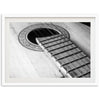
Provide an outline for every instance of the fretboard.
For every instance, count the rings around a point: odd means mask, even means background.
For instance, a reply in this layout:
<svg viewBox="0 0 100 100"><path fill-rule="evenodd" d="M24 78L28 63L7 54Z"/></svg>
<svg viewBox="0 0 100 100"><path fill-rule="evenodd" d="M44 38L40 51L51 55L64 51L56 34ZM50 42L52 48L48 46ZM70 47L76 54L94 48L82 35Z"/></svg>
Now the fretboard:
<svg viewBox="0 0 100 100"><path fill-rule="evenodd" d="M90 76L90 58L77 46L69 39L64 35L60 34L59 35L55 35L47 37L37 38L37 41L38 43L45 52L49 54L47 55L50 55L51 59L52 57L56 64L57 63L59 67L59 70L63 73L64 77L68 77L67 76L74 78L89 78Z"/></svg>

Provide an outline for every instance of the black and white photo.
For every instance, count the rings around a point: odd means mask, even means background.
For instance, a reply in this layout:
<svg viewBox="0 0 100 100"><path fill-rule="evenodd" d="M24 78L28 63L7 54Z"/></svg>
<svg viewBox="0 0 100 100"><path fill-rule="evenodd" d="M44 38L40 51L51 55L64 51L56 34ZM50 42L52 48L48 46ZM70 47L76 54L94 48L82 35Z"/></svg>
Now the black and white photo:
<svg viewBox="0 0 100 100"><path fill-rule="evenodd" d="M76 17L72 18L68 17L63 18L63 17L56 18L50 17L49 18L43 17L42 18L36 17L9 17L5 18L5 28L4 26L5 31L4 35L5 45L5 65L4 63L5 71L5 79L7 83L14 83L18 82L18 83L22 82L27 83L25 82L38 83L68 83L72 82L83 83L88 81L92 82L93 81L89 81L94 77L92 73L93 68L91 68L91 49L90 44L91 46L90 38L91 40L91 34L93 26L93 21L94 21L93 17L88 18L86 17L82 18L81 16L79 19Z"/></svg>

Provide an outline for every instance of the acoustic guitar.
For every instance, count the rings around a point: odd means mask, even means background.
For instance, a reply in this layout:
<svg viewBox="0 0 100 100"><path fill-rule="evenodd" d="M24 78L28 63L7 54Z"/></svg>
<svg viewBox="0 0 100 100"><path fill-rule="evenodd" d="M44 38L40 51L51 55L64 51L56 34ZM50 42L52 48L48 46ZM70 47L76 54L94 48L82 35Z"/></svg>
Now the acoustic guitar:
<svg viewBox="0 0 100 100"><path fill-rule="evenodd" d="M76 23L72 22L73 23L57 22L39 22L35 23L31 22L11 22L9 25L9 33L6 33L6 57L6 63L8 67L9 65L9 78L28 78L32 79L37 78L83 78L90 78L91 74L90 65L90 27L81 23L77 22Z"/></svg>

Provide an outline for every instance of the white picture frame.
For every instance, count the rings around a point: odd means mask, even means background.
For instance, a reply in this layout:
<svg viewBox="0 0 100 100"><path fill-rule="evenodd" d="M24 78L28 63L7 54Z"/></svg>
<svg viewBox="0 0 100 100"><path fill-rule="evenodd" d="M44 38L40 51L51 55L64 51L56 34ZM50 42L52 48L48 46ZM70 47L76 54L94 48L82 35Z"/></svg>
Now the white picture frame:
<svg viewBox="0 0 100 100"><path fill-rule="evenodd" d="M5 86L97 86L98 84L98 66L95 66L95 39L96 39L95 36L95 32L97 35L98 19L97 15L2 15L2 33L1 37L2 39L1 43L2 47L1 50L2 48L1 52L2 56L2 85ZM21 18L23 22L27 18L40 18L41 21L41 18L48 18L48 19L52 17L53 18L58 18L59 21L59 18L70 18L70 21L75 22L75 19L76 21L76 22L84 20L82 21L85 21L87 17L88 20L86 21L90 21L92 23L91 26L91 67L92 77L88 79L89 78L85 79L67 79L63 81L65 82L60 82L61 80L59 82L55 82L58 80L53 79L52 82L48 81L48 79L41 82L34 82L34 79L33 81L29 80L20 80L14 79L13 81L7 82L6 77L7 71L5 65L5 33L6 27L5 29L6 23L6 19L8 18L12 19L11 18ZM76 19L74 18L77 18L77 21ZM13 20L13 21L17 22L14 20ZM20 19L18 20L21 21Z"/></svg>

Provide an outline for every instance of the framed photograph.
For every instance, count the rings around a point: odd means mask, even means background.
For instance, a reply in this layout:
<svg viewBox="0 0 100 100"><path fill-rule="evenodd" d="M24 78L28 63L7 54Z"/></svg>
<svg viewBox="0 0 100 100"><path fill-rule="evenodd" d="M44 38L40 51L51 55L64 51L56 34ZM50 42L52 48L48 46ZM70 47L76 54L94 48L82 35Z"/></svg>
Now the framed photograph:
<svg viewBox="0 0 100 100"><path fill-rule="evenodd" d="M93 85L97 85L97 66L95 66L95 41L96 25L97 17L93 15L94 16L88 15L55 15L3 15L2 18L2 85L8 85L37 86L68 86L89 85L89 86Z"/></svg>

